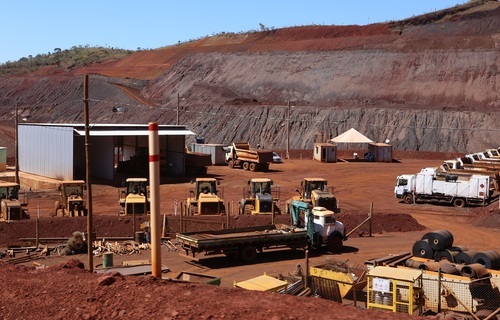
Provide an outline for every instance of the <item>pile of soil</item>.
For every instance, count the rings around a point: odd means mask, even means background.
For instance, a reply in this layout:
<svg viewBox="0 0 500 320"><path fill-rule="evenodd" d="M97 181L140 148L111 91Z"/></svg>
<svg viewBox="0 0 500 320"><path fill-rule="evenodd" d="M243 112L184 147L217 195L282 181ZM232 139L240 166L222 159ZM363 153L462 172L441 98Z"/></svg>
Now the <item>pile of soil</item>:
<svg viewBox="0 0 500 320"><path fill-rule="evenodd" d="M3 319L68 319L72 318L91 319L251 319L259 318L272 319L332 319L332 311L335 318L348 319L416 319L417 317L380 311L367 311L322 299L320 305L318 299L309 297L300 297L262 292L249 292L242 289L226 288L190 283L181 283L149 277L125 277L118 273L110 273L102 275L92 274L82 269L83 263L77 260L69 260L69 262L46 269L37 269L33 267L15 266L0 262L0 281L2 285L0 308Z"/></svg>
<svg viewBox="0 0 500 320"><path fill-rule="evenodd" d="M471 210L473 214L468 221L473 225L480 227L495 229L500 229L500 208L494 208L488 207L484 208L482 207L480 208L475 208Z"/></svg>

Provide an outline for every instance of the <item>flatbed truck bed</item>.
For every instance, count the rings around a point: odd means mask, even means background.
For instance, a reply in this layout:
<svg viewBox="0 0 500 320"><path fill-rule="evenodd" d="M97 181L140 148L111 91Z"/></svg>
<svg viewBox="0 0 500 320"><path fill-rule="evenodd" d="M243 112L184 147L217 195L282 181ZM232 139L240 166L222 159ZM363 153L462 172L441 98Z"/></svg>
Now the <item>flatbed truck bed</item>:
<svg viewBox="0 0 500 320"><path fill-rule="evenodd" d="M180 233L176 233L176 240L181 246L187 256L194 258L200 253L204 252L206 255L223 254L237 257L244 261L251 261L255 259L258 251L261 252L265 249L270 248L289 247L294 249L307 247L309 242L306 229L287 226L284 228L277 228L276 225L261 226L242 228L226 229L214 231L204 231Z"/></svg>

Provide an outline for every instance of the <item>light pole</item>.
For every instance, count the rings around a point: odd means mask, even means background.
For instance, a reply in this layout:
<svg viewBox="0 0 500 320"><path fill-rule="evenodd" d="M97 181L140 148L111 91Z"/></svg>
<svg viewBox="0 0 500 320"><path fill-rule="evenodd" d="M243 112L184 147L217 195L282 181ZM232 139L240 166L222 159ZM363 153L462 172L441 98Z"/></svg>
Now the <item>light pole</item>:
<svg viewBox="0 0 500 320"><path fill-rule="evenodd" d="M288 100L287 117L287 127L286 134L287 132L286 140L287 138L286 149L286 159L290 159L289 151L290 145L290 108L291 108L290 104L290 100Z"/></svg>
<svg viewBox="0 0 500 320"><path fill-rule="evenodd" d="M87 243L88 265L88 270L92 273L94 269L93 264L93 247L92 243L93 239L92 233L93 225L92 196L91 181L91 172L90 174L91 167L90 163L89 122L88 97L88 74L85 74L84 79L84 116L85 126L84 124L85 132L85 146L86 168L87 197Z"/></svg>
<svg viewBox="0 0 500 320"><path fill-rule="evenodd" d="M20 184L19 171L19 158L18 133L18 106L16 103L15 112L15 183L16 183Z"/></svg>

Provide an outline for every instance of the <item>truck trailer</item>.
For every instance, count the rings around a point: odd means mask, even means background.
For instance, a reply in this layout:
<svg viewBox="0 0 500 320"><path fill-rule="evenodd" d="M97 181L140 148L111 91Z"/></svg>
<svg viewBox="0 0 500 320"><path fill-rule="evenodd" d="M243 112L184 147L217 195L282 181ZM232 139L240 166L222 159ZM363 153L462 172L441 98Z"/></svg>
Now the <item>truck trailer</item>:
<svg viewBox="0 0 500 320"><path fill-rule="evenodd" d="M423 168L418 174L404 174L398 176L394 192L396 198L401 199L408 204L422 202L431 202L451 204L456 207L464 207L470 205L479 205L484 206L490 203L490 177L486 175L459 175L440 172L435 168Z"/></svg>
<svg viewBox="0 0 500 320"><path fill-rule="evenodd" d="M269 150L254 149L250 147L249 142L235 142L226 148L226 162L230 168L241 168L246 170L255 171L268 171L270 163L274 162L273 161L273 152Z"/></svg>
<svg viewBox="0 0 500 320"><path fill-rule="evenodd" d="M304 249L308 247L317 248L324 246L331 252L341 252L345 238L345 226L336 220L333 212L320 207L312 208L310 204L294 200L292 204L292 225L279 227L272 225L217 230L176 233L176 241L180 244L186 255L192 259L196 259L197 254L205 252L205 256L220 254L237 258L245 262L253 261L257 256L257 252L261 252L265 249L289 247L295 249Z"/></svg>

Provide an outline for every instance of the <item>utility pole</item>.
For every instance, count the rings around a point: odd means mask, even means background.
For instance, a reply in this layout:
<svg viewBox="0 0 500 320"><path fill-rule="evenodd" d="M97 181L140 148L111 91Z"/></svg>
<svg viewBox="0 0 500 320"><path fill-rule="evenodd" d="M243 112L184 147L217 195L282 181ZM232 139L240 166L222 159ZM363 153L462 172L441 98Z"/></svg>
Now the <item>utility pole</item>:
<svg viewBox="0 0 500 320"><path fill-rule="evenodd" d="M85 138L86 171L87 195L87 242L88 266L88 270L92 273L94 269L93 262L93 222L92 199L91 178L90 148L89 137L89 121L88 98L88 74L84 74L84 104Z"/></svg>
<svg viewBox="0 0 500 320"><path fill-rule="evenodd" d="M18 131L18 106L16 103L15 110L15 182L19 184L20 184L19 171L19 160Z"/></svg>
<svg viewBox="0 0 500 320"><path fill-rule="evenodd" d="M286 159L290 159L289 151L290 145L290 108L290 100L288 100L287 117L287 121L286 128L287 126L286 135L287 142L286 147Z"/></svg>
<svg viewBox="0 0 500 320"><path fill-rule="evenodd" d="M179 125L179 112L180 100L180 96L178 92L177 95L177 106L176 121L176 125Z"/></svg>

